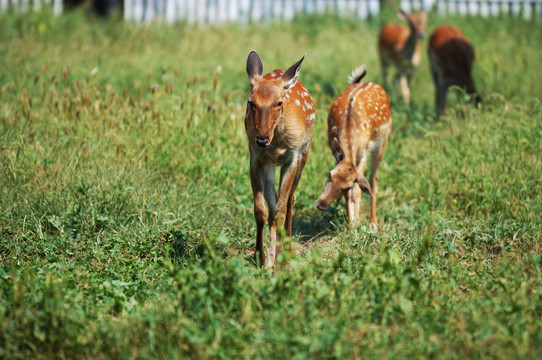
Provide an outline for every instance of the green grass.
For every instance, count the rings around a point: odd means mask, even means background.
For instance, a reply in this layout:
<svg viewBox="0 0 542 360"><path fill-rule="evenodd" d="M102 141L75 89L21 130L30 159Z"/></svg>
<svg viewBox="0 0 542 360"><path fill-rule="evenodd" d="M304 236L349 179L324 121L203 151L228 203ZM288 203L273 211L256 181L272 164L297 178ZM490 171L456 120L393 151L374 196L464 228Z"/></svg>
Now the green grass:
<svg viewBox="0 0 542 360"><path fill-rule="evenodd" d="M542 158L542 77L539 67L542 28L539 23L507 18L430 18L429 29L445 21L459 26L476 48L475 81L484 98L484 108L476 110L452 97L447 119L434 120L433 91L426 55L414 78L412 105L401 105L398 94L391 93L394 128L379 173L378 232L370 232L367 226L368 203L365 199L361 225L350 229L341 199L323 214L313 206L334 163L326 142L326 113L334 97L345 88L350 70L365 62L369 81L380 82L376 45L380 19L364 22L332 16L300 17L291 23L280 23L202 27L128 24L90 19L78 11L62 17L6 15L0 16L0 359L90 358L95 359L248 358L252 359L351 358L538 358L542 350ZM317 106L317 122L308 163L298 190L294 221L296 255L290 259L292 270L272 274L256 267L250 256L256 238L243 117L249 87L244 67L249 50L257 49L267 71L290 66L307 52L300 77L312 93Z"/></svg>

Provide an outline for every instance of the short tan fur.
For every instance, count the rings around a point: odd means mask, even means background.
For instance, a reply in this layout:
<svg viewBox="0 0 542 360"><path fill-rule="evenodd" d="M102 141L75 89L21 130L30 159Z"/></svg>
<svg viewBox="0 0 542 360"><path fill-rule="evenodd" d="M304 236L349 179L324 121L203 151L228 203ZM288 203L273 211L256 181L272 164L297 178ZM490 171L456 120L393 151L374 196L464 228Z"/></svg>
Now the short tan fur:
<svg viewBox="0 0 542 360"><path fill-rule="evenodd" d="M269 268L276 269L276 260L282 249L282 239L277 234L277 226L284 227L288 236L292 236L292 218L295 199L294 193L298 185L308 157L315 120L315 106L310 94L302 82L298 80L299 71L304 57L286 71L275 70L263 77L263 65L257 53L253 50L247 58L247 72L252 90L247 103L245 119L245 127L250 153L250 174L254 200L254 212L257 228L255 256L260 265ZM269 223L269 248L266 255L263 242L263 230L267 219ZM275 169L280 166L280 178L278 195L275 189ZM269 210L269 218L265 203L267 202Z"/></svg>
<svg viewBox="0 0 542 360"><path fill-rule="evenodd" d="M335 168L330 172L322 193L316 203L317 209L324 210L340 195L344 195L348 218L351 224L356 224L359 219L361 193L365 192L371 196L371 205L370 224L373 229L377 227L376 210L377 182L377 170L383 158L384 152L391 127L390 102L387 94L382 87L374 83L366 82L359 82L365 74L365 69L363 65L355 71L350 80L351 85L334 101L328 115L328 143L336 162ZM371 158L369 182L364 176L367 157Z"/></svg>

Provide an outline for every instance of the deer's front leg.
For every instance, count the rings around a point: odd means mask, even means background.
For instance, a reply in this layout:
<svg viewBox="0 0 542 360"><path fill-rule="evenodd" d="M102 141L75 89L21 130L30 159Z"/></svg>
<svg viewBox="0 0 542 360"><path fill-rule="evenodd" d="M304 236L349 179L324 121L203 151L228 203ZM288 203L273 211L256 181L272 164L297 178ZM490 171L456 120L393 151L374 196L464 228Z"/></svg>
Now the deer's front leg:
<svg viewBox="0 0 542 360"><path fill-rule="evenodd" d="M276 245L277 241L276 236L276 219L275 210L277 199L275 188L275 168L272 163L268 163L263 166L263 175L264 197L267 202L271 216L269 219L269 234L270 240L269 245L269 249L265 266L267 268L274 268L274 260L276 256Z"/></svg>
<svg viewBox="0 0 542 360"><path fill-rule="evenodd" d="M291 237L292 233L292 227L293 207L295 203L296 198L294 194L296 190L308 158L309 150L307 149L301 156L300 160L298 161L297 168L294 180L290 192L290 196L288 202L287 208L286 219L285 223L287 235Z"/></svg>
<svg viewBox="0 0 542 360"><path fill-rule="evenodd" d="M439 80L436 91L436 104L437 112L438 116L444 115L444 114L446 110L446 105L447 90L448 90L443 80Z"/></svg>
<svg viewBox="0 0 542 360"><path fill-rule="evenodd" d="M403 98L403 102L406 104L408 104L409 103L410 95L409 83L408 82L407 75L403 73L400 78L400 86Z"/></svg>
<svg viewBox="0 0 542 360"><path fill-rule="evenodd" d="M360 219L360 213L361 203L362 191L358 183L354 183L353 187L344 194L346 206L347 216L351 225L357 225ZM366 157L365 153L360 159L357 165L358 171L358 177L362 177L365 170L367 157Z"/></svg>
<svg viewBox="0 0 542 360"><path fill-rule="evenodd" d="M437 118L444 114L446 106L446 90L443 75L441 70L437 66L432 64L431 66L433 80L435 87L435 105L437 112Z"/></svg>
<svg viewBox="0 0 542 360"><path fill-rule="evenodd" d="M265 223L267 219L267 211L265 205L263 188L264 190L263 171L261 168L251 156L250 175L254 201L254 215L257 227L257 234L255 252L255 258L256 262L259 262L259 266L266 266L263 244L263 231Z"/></svg>
<svg viewBox="0 0 542 360"><path fill-rule="evenodd" d="M293 156L292 162L285 163L281 169L281 175L279 187L279 193L276 206L273 213L274 224L270 227L271 237L275 239L275 244L276 248L275 253L275 260L282 251L282 239L277 236L276 229L277 223L280 227L284 228L287 215L289 202L293 205L292 199L290 197L295 180L298 166L298 157L297 154Z"/></svg>
<svg viewBox="0 0 542 360"><path fill-rule="evenodd" d="M345 192L345 199L347 216L350 223L350 225L356 225L358 221L359 217L360 204L362 192L360 186L354 183L353 187Z"/></svg>

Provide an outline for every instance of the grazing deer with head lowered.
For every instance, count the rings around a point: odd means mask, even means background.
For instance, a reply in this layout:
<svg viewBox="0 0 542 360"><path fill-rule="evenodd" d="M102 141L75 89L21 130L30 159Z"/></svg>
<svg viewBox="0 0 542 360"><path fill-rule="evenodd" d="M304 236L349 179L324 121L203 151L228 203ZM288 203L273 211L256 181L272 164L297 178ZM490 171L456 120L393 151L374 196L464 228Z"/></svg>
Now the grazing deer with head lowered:
<svg viewBox="0 0 542 360"><path fill-rule="evenodd" d="M248 57L246 66L252 91L248 100L245 118L245 126L250 152L250 175L254 199L254 214L257 227L256 250L255 255L261 266L275 269L275 261L282 249L282 240L277 237L277 226L285 226L287 235L291 237L292 231L291 227L293 207L295 200L294 193L297 187L308 157L315 120L315 107L311 96L298 77L303 58L289 68L286 72L275 70L263 76L263 65L257 53L253 50ZM268 215L265 205L264 198L269 208L269 224L270 246L266 260L263 243L263 231ZM280 166L280 176L278 196L275 190L275 166Z"/></svg>
<svg viewBox="0 0 542 360"><path fill-rule="evenodd" d="M404 103L408 103L410 99L410 82L415 69L421 63L422 49L422 39L425 34L427 19L427 15L425 11L408 14L402 10L399 10L398 14L400 18L406 21L408 26L402 24L388 23L381 29L378 46L384 87L389 90L387 82L388 67L392 66L396 68L396 72L394 83L399 82Z"/></svg>
<svg viewBox="0 0 542 360"><path fill-rule="evenodd" d="M466 92L474 97L476 105L480 102L480 98L476 91L472 75L472 69L475 55L472 46L464 36L457 28L447 25L443 25L436 28L432 34L429 42L428 53L430 60L431 73L436 90L436 107L438 116L444 114L447 102L446 100L449 87L454 85L465 89Z"/></svg>
<svg viewBox="0 0 542 360"><path fill-rule="evenodd" d="M316 203L318 210L325 210L338 197L343 194L345 199L348 218L351 224L357 223L359 217L361 194L365 192L371 196L371 205L370 224L371 228L376 229L376 214L377 170L383 157L388 136L391 130L390 102L387 94L382 87L374 83L360 81L366 73L364 64L354 71L349 80L350 85L333 103L328 116L328 143L336 162L335 168L330 172L323 191ZM369 182L364 176L367 157L371 158Z"/></svg>

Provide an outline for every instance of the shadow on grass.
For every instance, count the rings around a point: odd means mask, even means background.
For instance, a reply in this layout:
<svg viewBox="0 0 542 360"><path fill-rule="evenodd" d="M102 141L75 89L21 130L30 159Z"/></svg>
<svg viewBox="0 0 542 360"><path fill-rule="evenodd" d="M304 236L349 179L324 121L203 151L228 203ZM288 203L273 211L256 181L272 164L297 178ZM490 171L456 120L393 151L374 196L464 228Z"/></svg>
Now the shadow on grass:
<svg viewBox="0 0 542 360"><path fill-rule="evenodd" d="M250 263L257 267L257 262L254 256L254 247L256 234L254 233L250 240L246 239L239 243L231 243L225 247L214 242L204 230L193 230L176 228L165 232L159 236L159 240L170 247L169 254L171 261L185 265L199 261L209 256L209 250L206 241L212 243L217 257L225 257L242 255ZM305 252L319 240L332 235L338 227L342 227L345 220L340 205L336 204L323 212L319 211L315 208L304 208L295 212L292 225L293 241L299 245L299 252ZM266 228L264 232L264 245L268 246L269 236L266 223Z"/></svg>
<svg viewBox="0 0 542 360"><path fill-rule="evenodd" d="M339 220L342 218L337 207L335 206L323 212L318 211L316 208L312 209L304 209L295 211L292 223L292 232L293 242L298 244L296 252L301 253L306 251L316 243L317 241L333 234L336 228L343 225L343 221ZM254 249L256 237L256 234L254 233L248 247L239 248L239 253L243 253L247 262L251 263L257 267L257 262ZM264 233L264 246L267 248L269 240L269 235L266 222Z"/></svg>
<svg viewBox="0 0 542 360"><path fill-rule="evenodd" d="M305 209L296 213L293 218L292 228L293 236L302 244L312 243L319 239L332 234L336 227L333 220L338 218L337 214L338 212L333 206L329 210L322 212L315 209Z"/></svg>

